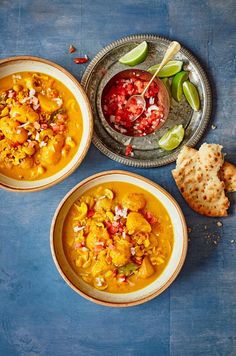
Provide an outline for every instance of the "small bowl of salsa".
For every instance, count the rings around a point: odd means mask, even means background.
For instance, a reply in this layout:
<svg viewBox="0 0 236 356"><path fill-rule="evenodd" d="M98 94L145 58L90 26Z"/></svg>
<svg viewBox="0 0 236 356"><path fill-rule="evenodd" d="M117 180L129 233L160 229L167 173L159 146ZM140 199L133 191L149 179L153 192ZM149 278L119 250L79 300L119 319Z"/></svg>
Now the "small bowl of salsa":
<svg viewBox="0 0 236 356"><path fill-rule="evenodd" d="M136 115L137 106L126 105L130 97L134 95L140 95L147 85L152 76L151 74L145 71L137 69L129 69L118 73L108 81L103 90L101 98L101 102L102 112L106 121L112 129L121 134L133 137L142 137L153 133L164 125L169 113L170 104L169 95L165 86L159 78L155 78L146 92L144 96L146 103L146 107L143 113L134 121L132 120Z"/></svg>

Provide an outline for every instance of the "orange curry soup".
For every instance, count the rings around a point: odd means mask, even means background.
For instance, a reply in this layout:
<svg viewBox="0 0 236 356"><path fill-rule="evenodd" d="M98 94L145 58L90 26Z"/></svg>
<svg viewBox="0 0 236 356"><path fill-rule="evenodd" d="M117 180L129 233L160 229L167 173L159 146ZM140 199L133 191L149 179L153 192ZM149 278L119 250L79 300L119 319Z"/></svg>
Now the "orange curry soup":
<svg viewBox="0 0 236 356"><path fill-rule="evenodd" d="M113 293L122 293L131 292L143 288L155 280L164 270L170 258L173 247L173 227L168 213L160 201L148 192L132 184L121 182L112 182L97 186L87 191L73 204L65 220L63 230L63 245L66 256L74 271L86 282L98 289Z"/></svg>
<svg viewBox="0 0 236 356"><path fill-rule="evenodd" d="M0 79L0 173L12 178L24 180L33 180L45 178L56 173L66 166L75 154L77 150L82 136L83 126L81 114L79 106L73 94L59 81L45 74L29 72L21 72Z"/></svg>

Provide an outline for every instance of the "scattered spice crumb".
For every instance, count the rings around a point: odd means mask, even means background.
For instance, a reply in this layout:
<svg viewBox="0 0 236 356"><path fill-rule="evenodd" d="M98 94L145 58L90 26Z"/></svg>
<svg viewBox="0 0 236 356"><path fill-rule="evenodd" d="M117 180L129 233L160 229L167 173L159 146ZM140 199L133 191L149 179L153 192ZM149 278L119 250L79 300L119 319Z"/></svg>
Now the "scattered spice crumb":
<svg viewBox="0 0 236 356"><path fill-rule="evenodd" d="M230 243L233 244L235 243L235 240L231 240Z"/></svg>
<svg viewBox="0 0 236 356"><path fill-rule="evenodd" d="M217 127L217 126L213 124L211 127L214 131Z"/></svg>
<svg viewBox="0 0 236 356"><path fill-rule="evenodd" d="M69 47L69 53L74 53L76 50L76 48L71 44Z"/></svg>
<svg viewBox="0 0 236 356"><path fill-rule="evenodd" d="M206 224L204 227L205 231L207 228Z"/></svg>
<svg viewBox="0 0 236 356"><path fill-rule="evenodd" d="M190 240L192 239L188 238L188 242L192 241Z"/></svg>
<svg viewBox="0 0 236 356"><path fill-rule="evenodd" d="M223 226L223 223L221 221L217 221L216 225L219 227Z"/></svg>
<svg viewBox="0 0 236 356"><path fill-rule="evenodd" d="M205 235L204 238L206 239L206 243L208 244L212 244L217 245L219 243L221 236L217 235L214 233L209 233Z"/></svg>
<svg viewBox="0 0 236 356"><path fill-rule="evenodd" d="M188 227L188 233L191 233L192 232L192 228L190 227Z"/></svg>

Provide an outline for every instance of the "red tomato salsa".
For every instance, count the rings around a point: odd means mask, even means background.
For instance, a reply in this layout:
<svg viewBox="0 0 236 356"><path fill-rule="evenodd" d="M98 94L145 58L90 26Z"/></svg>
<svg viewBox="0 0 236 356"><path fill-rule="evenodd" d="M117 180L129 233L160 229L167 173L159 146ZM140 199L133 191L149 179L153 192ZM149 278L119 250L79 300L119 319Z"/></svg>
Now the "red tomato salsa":
<svg viewBox="0 0 236 356"><path fill-rule="evenodd" d="M156 81L154 81L147 90L144 97L146 102L146 108L139 118L135 122L131 120L138 115L141 109L137 105L135 100L133 107L131 103L128 107L126 105L127 101L131 96L141 94L148 83L148 81L140 77L139 74L134 72L130 78L118 78L110 87L103 99L102 106L104 115L109 124L117 131L128 136L144 136L152 133L163 125L166 118L165 115L166 110L163 105L163 101L161 101L159 95L161 91Z"/></svg>

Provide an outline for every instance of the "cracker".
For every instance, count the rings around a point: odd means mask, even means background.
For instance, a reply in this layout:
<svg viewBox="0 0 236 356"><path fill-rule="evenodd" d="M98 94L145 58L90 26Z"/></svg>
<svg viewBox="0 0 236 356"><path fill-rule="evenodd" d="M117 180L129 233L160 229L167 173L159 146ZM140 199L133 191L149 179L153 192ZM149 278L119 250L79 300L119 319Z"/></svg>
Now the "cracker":
<svg viewBox="0 0 236 356"><path fill-rule="evenodd" d="M200 147L199 151L185 146L181 151L177 159L176 169L172 171L173 176L180 191L188 204L194 211L207 216L227 216L227 210L230 204L224 190L225 186L224 182L219 179L219 172L224 162L223 156L221 152L222 146L215 144L205 144Z"/></svg>
<svg viewBox="0 0 236 356"><path fill-rule="evenodd" d="M236 191L236 166L228 162L224 162L224 163L220 170L219 175L220 179L225 182L225 190L228 192L232 192Z"/></svg>

